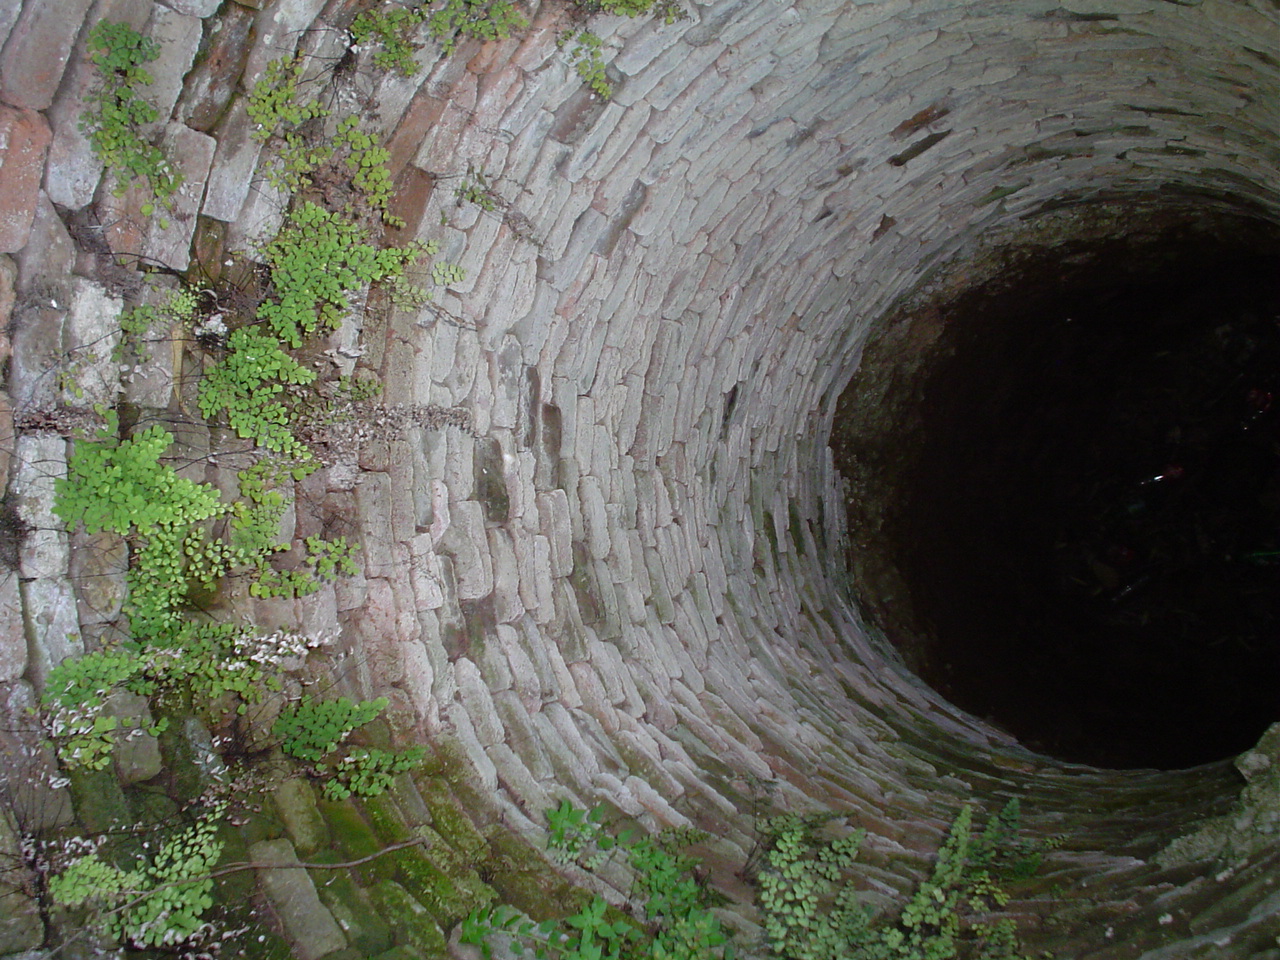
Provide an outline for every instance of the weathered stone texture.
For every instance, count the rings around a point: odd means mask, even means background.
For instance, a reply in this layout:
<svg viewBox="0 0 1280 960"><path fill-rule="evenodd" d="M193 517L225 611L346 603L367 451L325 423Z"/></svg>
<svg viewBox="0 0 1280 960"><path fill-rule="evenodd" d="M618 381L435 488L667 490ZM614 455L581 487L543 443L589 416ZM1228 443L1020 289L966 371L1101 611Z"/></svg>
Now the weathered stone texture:
<svg viewBox="0 0 1280 960"><path fill-rule="evenodd" d="M45 156L51 140L51 131L43 116L31 110L11 108L0 104L0 253L13 253L25 246L29 237L37 203L40 183L44 172Z"/></svg>
<svg viewBox="0 0 1280 960"><path fill-rule="evenodd" d="M319 899L313 881L306 871L299 868L289 869L287 865L299 862L293 846L287 839L257 842L248 849L253 862L279 865L258 870L259 881L275 909L299 960L319 960L326 955L345 948L346 940L333 916Z"/></svg>
<svg viewBox="0 0 1280 960"><path fill-rule="evenodd" d="M67 406L90 410L97 404L112 405L120 388L119 366L115 354L121 335L118 321L123 305L120 298L110 296L103 285L78 277L73 280L72 292L67 314L63 322L63 346L67 354L60 399Z"/></svg>
<svg viewBox="0 0 1280 960"><path fill-rule="evenodd" d="M49 669L69 656L83 652L75 595L69 575L70 556L68 537L64 525L53 513L56 479L66 475L66 441L59 435L48 433L28 433L18 437L15 451L16 471L10 486L18 513L29 529L19 551L20 585L30 664L36 683L42 682Z"/></svg>
<svg viewBox="0 0 1280 960"><path fill-rule="evenodd" d="M44 110L50 106L71 54L73 44L92 0L67 0L59 3L25 3L0 54L0 99L15 106L35 110Z"/></svg>
<svg viewBox="0 0 1280 960"><path fill-rule="evenodd" d="M564 796L611 804L650 827L713 819L745 850L752 777L776 782L772 803L806 809L837 801L883 835L885 863L908 832L919 852L945 828L941 811L973 796L1034 792L1046 823L1069 816L1082 789L1118 804L1140 795L1153 822L1183 822L1191 776L1133 782L1026 759L1006 738L922 689L879 652L839 587L843 492L824 446L832 406L872 324L942 261L1060 197L1215 188L1275 211L1273 11L1241 2L1070 1L1057 13L1021 0L995 11L979 3L721 3L691 4L691 19L672 25L610 17L605 56L618 85L608 103L591 97L554 41L564 15L545 4L527 34L438 61L428 45L420 77L353 81L377 96L368 113L388 133L407 226L396 238L431 240L468 274L422 309L345 325L340 359L381 374L388 402L458 409L470 425L427 423L368 445L327 483L349 498L364 570L309 599L260 605L265 614L335 632L358 656L351 683L394 696L422 735L456 743L472 785L517 825L540 830L537 812ZM111 248L185 269L197 213L225 225L225 252L250 252L280 226L285 199L265 184L243 97L270 60L303 49L315 78L343 52L338 23L356 7L313 0L163 0L149 24L166 45L157 85L167 143L187 178L172 211L144 218L137 184L115 199L75 126L91 76L78 61L62 74L89 0L0 5L15 26L0 58L0 118L34 159L0 165L0 189L16 181L8 246L20 266L9 390L19 410L51 405L65 350L110 343L114 301L95 283L54 209L95 205ZM20 436L15 493L40 533L23 549L21 594L33 656L0 631L0 681L42 670L76 645L65 637L117 613L117 594L69 589L67 541L49 513L49 480L65 461L65 440L49 433ZM348 942L302 871L264 871L262 881L301 957L341 950ZM282 817L299 850L325 843L308 796L279 795ZM440 930L402 886L384 882L372 902L422 915L416 950L442 952ZM498 200L493 211L457 202L456 185L481 172ZM1137 869L1145 851L1109 834L1100 864ZM53 138L41 197L37 173L49 135L38 113L48 102ZM113 398L111 371L93 366L93 398ZM139 387L132 396L160 408L170 395ZM255 851L294 862L288 840ZM15 604L16 584L0 585L0 616ZM1138 905L1134 927L1155 919Z"/></svg>

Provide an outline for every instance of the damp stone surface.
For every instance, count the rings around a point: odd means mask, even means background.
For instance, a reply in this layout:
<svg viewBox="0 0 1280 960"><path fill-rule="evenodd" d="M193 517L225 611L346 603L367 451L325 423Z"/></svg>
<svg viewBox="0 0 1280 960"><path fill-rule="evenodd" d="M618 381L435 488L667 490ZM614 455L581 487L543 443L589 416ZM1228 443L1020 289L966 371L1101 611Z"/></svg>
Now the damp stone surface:
<svg viewBox="0 0 1280 960"><path fill-rule="evenodd" d="M563 914L592 890L621 905L631 884L625 869L558 871L545 854L546 810L566 800L649 830L692 824L709 832L703 852L745 956L766 956L750 891L737 875L755 847L757 812L837 810L868 831L862 857L872 903L900 902L928 871L949 824L966 801L991 810L1017 796L1030 834L1064 839L1046 861L1035 896L1008 905L1030 949L1076 960L1279 958L1272 736L1246 755L1183 770L1107 769L1052 759L925 685L855 595L860 543L845 520L853 494L829 444L840 398L865 358L890 345L885 381L927 360L941 326L900 310L989 281L1021 250L1063 255L1139 234L1168 208L1192 224L1229 216L1273 229L1280 218L1280 11L1267 0L1075 0L687 3L679 21L591 14L554 0L518 6L528 23L501 39L461 39L450 53L420 25L409 73L377 69L373 44L351 49L350 25L370 5L349 0L8 0L0 3L0 309L6 319L0 433L8 506L0 518L0 689L6 713L3 850L20 854L23 836L81 835L179 816L178 801L214 789L227 756L270 751L273 716L305 692L295 677L248 728L178 715L161 733L139 701L112 706L146 731L101 770L66 778L30 713L57 664L120 639L129 541L68 527L51 511L74 444L101 423L94 403L116 407L125 425L164 424L180 474L234 495L247 444L199 414L199 385L226 333L176 323L157 334L147 362L120 366L120 310L189 282L215 289L227 317L262 293L264 247L285 221L285 195L268 177L275 150L256 138L248 97L276 61L299 53L299 86L332 112L311 122L332 143L338 116L352 113L387 146L394 242L432 242L448 271L414 307L359 291L334 330L302 354L314 369L378 379L382 399L319 471L297 481L279 529L297 566L308 537L346 535L358 569L299 599L254 597L242 581L190 599L217 616L329 639L307 662L333 693L389 704L361 736L370 747L423 745L427 757L381 797L334 799L301 774L271 783L268 799L222 836L226 861L259 865L218 879L217 902L259 931L246 957L467 957L458 926L472 909L496 902ZM104 169L79 123L96 89L85 42L104 18L157 41L146 132L183 178L162 206L138 179ZM40 908L40 862L27 858L0 894L0 956L38 957L76 933L75 921ZM598 37L611 98L593 93L556 37L587 25Z"/></svg>

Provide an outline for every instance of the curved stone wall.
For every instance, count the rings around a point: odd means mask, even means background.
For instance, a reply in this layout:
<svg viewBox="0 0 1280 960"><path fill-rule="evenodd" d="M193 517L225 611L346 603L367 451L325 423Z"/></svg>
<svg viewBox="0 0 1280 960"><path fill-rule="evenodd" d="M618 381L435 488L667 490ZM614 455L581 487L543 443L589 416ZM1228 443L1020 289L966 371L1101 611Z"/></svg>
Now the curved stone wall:
<svg viewBox="0 0 1280 960"><path fill-rule="evenodd" d="M447 59L431 44L414 79L344 70L332 73L357 3L103 0L8 6L0 82L10 134L0 181L19 295L53 302L17 315L9 390L21 414L48 393L41 360L93 335L88 298L105 296L97 241L183 270L249 244L278 215L243 108L267 61L301 46L338 97L360 97L387 135L406 234L437 240L468 277L423 310L366 316L360 344L337 347L382 378L388 399L437 412L402 435L366 444L355 476L330 476L313 494L347 500L364 552L364 574L305 601L259 604L259 615L337 631L356 658L360 691L385 693L422 738L453 741L505 822L536 840L544 810L563 797L611 805L651 826L696 822L723 838L714 854L728 869L748 856L755 805L849 810L869 831L868 850L886 891L921 871L961 801L1022 796L1032 829L1069 836L1048 880L1064 890L1052 924L1026 906L1034 940L1081 957L1259 956L1280 928L1271 894L1258 878L1271 857L1265 848L1217 879L1148 862L1170 840L1237 792L1233 771L1110 772L1053 763L939 699L863 629L845 583L844 491L826 444L836 401L889 309L949 264L946 283L962 286L991 244L1064 243L1081 229L1069 214L1037 215L1081 201L1159 201L1280 219L1277 133L1280 15L1262 0L1014 0L1008 3L733 0L689 7L690 19L670 25L596 16L615 92L607 103L587 91L554 41L572 15L556 2L536 7L529 30L505 42L465 42ZM188 179L170 224L146 220L132 195L114 197L75 125L90 75L74 51L52 79L32 66L102 16L130 20L166 42L156 95L173 112L164 133ZM67 609L66 544L52 547L53 618L34 628L35 648L4 679L39 678ZM480 173L500 202L492 212L456 201L456 185ZM134 383L135 402L165 408L171 395ZM41 341L56 315L63 341Z"/></svg>

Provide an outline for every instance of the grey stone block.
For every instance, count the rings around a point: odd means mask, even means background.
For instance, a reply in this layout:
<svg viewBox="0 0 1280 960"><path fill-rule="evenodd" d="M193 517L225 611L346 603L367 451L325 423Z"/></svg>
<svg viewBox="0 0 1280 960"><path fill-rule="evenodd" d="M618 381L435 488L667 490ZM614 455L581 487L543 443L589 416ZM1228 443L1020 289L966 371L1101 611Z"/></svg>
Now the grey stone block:
<svg viewBox="0 0 1280 960"><path fill-rule="evenodd" d="M259 882L275 909L287 936L301 960L319 960L327 954L346 948L347 942L333 916L320 900L311 877L304 869L288 867L299 862L293 846L287 839L253 843L249 849L250 858L257 863L272 864L258 869Z"/></svg>

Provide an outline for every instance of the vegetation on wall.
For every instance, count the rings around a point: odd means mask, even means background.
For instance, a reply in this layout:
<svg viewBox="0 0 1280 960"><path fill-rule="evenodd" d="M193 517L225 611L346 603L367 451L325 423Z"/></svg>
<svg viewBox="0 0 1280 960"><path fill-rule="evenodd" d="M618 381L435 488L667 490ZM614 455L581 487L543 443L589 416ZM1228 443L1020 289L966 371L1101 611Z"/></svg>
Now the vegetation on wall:
<svg viewBox="0 0 1280 960"><path fill-rule="evenodd" d="M552 960L732 960L734 950L727 931L711 910L718 899L694 873L699 862L682 851L708 838L704 832L688 829L673 829L636 840L630 830L611 834L602 827L603 807L585 811L566 802L547 812L549 833L548 850L556 861L595 870L614 857L634 870L633 899L642 906L637 915L625 915L597 895L589 898L579 911L567 917L536 923L506 905L488 906L473 912L461 926L461 942L479 945L487 959L498 941Z"/></svg>
<svg viewBox="0 0 1280 960"><path fill-rule="evenodd" d="M193 719L217 734L205 765L225 767L225 782L185 784L181 810L166 810L156 841L64 839L46 874L48 902L80 914L118 946L179 951L207 936L218 865L241 823L256 823L253 810L284 775L313 783L328 817L353 816L350 834L369 848L355 864L423 842L402 835L391 806L376 802L427 758L424 746L394 749L383 717L389 702L323 694L335 677L306 658L329 640L221 621L211 613L238 581L252 598L305 597L336 577L357 572L356 548L343 537L285 537L280 530L298 484L323 462L302 426L325 422L339 402L372 394L366 379L339 383L314 361L321 339L343 326L371 286L398 302L422 301L426 288L464 283L462 267L436 259L435 244L385 245L381 226L395 226L388 152L354 115L335 118L308 90L307 60L300 55L273 61L247 98L269 181L288 196L282 227L257 250L255 302L215 318L208 313L219 292L183 287L156 306L135 304L121 317L125 356L143 363L150 333L163 323L202 331L189 348L203 373L191 408L252 446L236 476L239 497L183 475L169 459L175 440L170 430L102 409L103 428L76 440L53 509L67 529L121 538L130 555L121 627L88 653L54 666L45 681L40 714L63 771L86 793L136 737L167 737L170 763L175 728ZM1000 813L978 834L966 807L953 825L931 877L897 915L869 912L856 889L855 864L861 832L826 835L838 818L782 816L764 822L755 876L767 950L791 960L1008 960L1021 955L1011 923L986 916L1004 904L1003 883L1017 852L1016 808ZM562 917L537 921L452 877L449 892L432 864L405 853L368 882L393 903L396 884L413 876L440 893L432 922L491 953L496 937L541 957L563 960L732 960L734 946L701 861L689 851L714 839L696 830L667 830L648 837L606 828L602 809L584 811L567 802L547 813L550 859L563 866L597 871L609 863L633 874L630 912L593 896ZM104 85L85 121L100 157L114 169L147 180L161 201L179 184L162 153L139 133L155 117L139 95L157 47L126 26L102 22L89 35ZM351 24L352 42L372 47L376 67L410 75L423 29L449 53L464 39L500 40L527 25L507 0L441 0L362 12ZM603 39L584 28L562 38L574 69L598 96L610 97ZM679 8L651 0L579 3L583 12L675 18ZM469 170L456 199L492 212L499 204L484 174ZM147 706L116 709L131 697ZM176 796L176 771L163 774Z"/></svg>
<svg viewBox="0 0 1280 960"><path fill-rule="evenodd" d="M144 135L143 128L157 120L158 110L141 96L141 89L154 82L144 65L159 56L159 43L140 34L126 24L101 20L90 31L87 42L90 59L98 73L98 83L86 98L86 108L79 122L96 156L107 168L121 177L122 188L132 179L143 179L162 203L166 203L181 183L181 176L173 167L163 151ZM142 213L149 216L153 209L144 204Z"/></svg>
<svg viewBox="0 0 1280 960"><path fill-rule="evenodd" d="M412 76L418 67L412 58L421 45L414 42L413 36L418 26L427 19L426 6L422 5L413 7L394 7L361 12L352 23L350 30L354 45L371 45L377 48L373 56L373 63L382 69L395 71L404 76Z"/></svg>
<svg viewBox="0 0 1280 960"><path fill-rule="evenodd" d="M250 465L238 472L239 499L227 500L213 485L182 476L167 459L175 437L161 424L127 426L113 409L99 408L101 429L74 442L66 476L56 483L54 512L69 530L121 538L130 553L121 627L89 652L56 665L45 679L40 716L63 769L73 779L106 774L122 746L140 735L163 736L173 718L193 714L213 730L225 730L221 759L247 769L269 757L290 758L334 800L378 797L425 757L423 747L395 750L378 741L352 743L351 735L381 714L388 703L308 696L285 699L308 655L327 640L284 632L265 635L248 625L214 619L204 608L231 577L247 579L252 597L305 596L337 576L356 572L352 546L343 538L303 537L300 564L279 568L272 560L291 547L279 535L294 485L321 464L297 428L325 423L327 404L352 404L375 394L364 380L347 380L322 396L319 371L299 352L337 327L351 308L351 294L375 284L395 285L399 299L422 295L405 280L406 268L435 251L426 244L387 248L373 240L372 225L380 218L392 224L387 153L352 117L340 119L328 144L300 127L327 114L314 103L301 100L302 60L291 57L272 64L249 100L258 136L282 154L276 168L297 194L281 229L260 251L268 282L254 305L208 317L199 316L220 295L183 287L154 305L135 304L122 315L121 361L146 363L152 329L164 323L201 331L192 348L208 354L197 398L201 414L255 444ZM220 858L229 802L204 794L194 799L191 821L150 852L91 838L65 840L42 860L49 898L63 908L87 911L98 934L132 947L178 948L207 933L203 916L212 902L208 874ZM124 25L102 22L90 34L96 62L107 78L88 124L114 152L101 155L141 176L140 163L158 164L157 155L123 138L153 117L135 91L150 79L140 65L158 54L156 46ZM438 262L432 272L442 282L460 282L459 268ZM149 706L117 709L131 695ZM157 180L160 198L177 183Z"/></svg>
<svg viewBox="0 0 1280 960"><path fill-rule="evenodd" d="M990 916L1010 901L1005 885L1031 877L1048 845L1018 838L1020 807L1014 799L977 832L969 804L958 812L929 876L898 911L875 911L864 904L854 865L866 830L833 831L842 816L782 814L762 820L757 855L745 870L757 886L759 910L768 954L781 960L1026 960L1012 919ZM536 923L509 907L491 905L474 911L462 925L462 942L480 945L487 959L499 944L553 960L702 960L734 957L733 942L713 909L717 903L696 858L681 852L710 838L693 829L670 830L637 840L630 831L611 832L603 825L604 807L586 811L566 801L547 812L549 853L555 861L595 871L614 858L633 870L632 900L643 907L628 916L595 895L573 916Z"/></svg>
<svg viewBox="0 0 1280 960"><path fill-rule="evenodd" d="M991 818L981 833L974 828L972 807L967 805L958 813L937 856L932 873L896 915L876 915L865 906L850 874L866 831L858 830L833 838L822 836L833 818L786 815L767 819L762 829L767 844L757 878L763 925L773 954L793 960L1020 960L1024 955L1013 920L988 916L1008 904L1007 881L1027 878L1036 871L1045 845L1032 844L1017 838L1020 810L1016 799Z"/></svg>
<svg viewBox="0 0 1280 960"><path fill-rule="evenodd" d="M587 30L567 32L557 39L558 46L569 48L570 61L578 74L597 95L606 100L611 97L613 88L607 77L602 54L603 42L599 36Z"/></svg>

